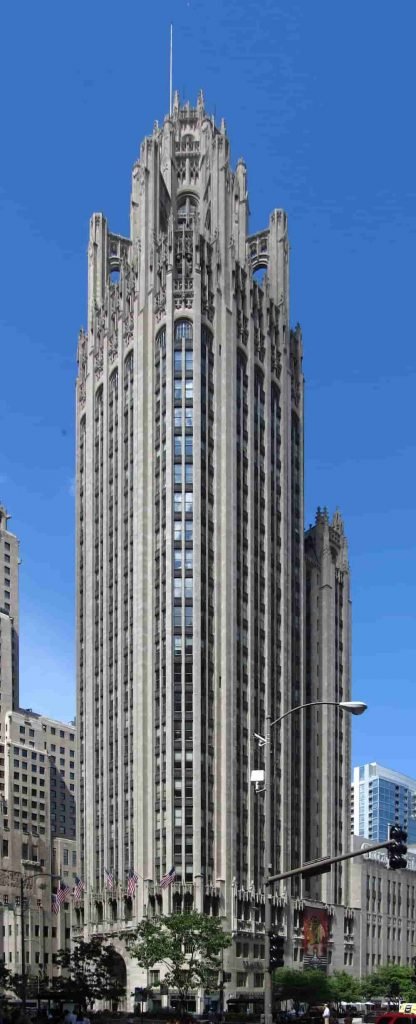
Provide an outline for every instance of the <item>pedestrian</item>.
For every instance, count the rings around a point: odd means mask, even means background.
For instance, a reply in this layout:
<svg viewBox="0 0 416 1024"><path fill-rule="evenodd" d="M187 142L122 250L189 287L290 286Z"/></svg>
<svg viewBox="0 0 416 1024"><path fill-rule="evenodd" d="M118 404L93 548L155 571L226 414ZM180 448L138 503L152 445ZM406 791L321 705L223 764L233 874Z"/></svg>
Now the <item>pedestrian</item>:
<svg viewBox="0 0 416 1024"><path fill-rule="evenodd" d="M324 1023L324 1024L328 1024L329 1019L331 1015L331 1012L328 1004L326 1002L322 1015Z"/></svg>

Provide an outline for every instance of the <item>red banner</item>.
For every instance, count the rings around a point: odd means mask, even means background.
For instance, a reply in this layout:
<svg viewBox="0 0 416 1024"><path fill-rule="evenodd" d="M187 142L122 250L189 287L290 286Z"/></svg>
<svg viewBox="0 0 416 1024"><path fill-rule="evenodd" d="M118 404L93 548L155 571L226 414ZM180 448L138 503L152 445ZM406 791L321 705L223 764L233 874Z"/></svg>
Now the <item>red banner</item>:
<svg viewBox="0 0 416 1024"><path fill-rule="evenodd" d="M329 916L325 910L309 907L305 907L303 914L303 932L304 936L303 945L304 954L303 958L304 966L309 969L314 968L326 970L328 961Z"/></svg>

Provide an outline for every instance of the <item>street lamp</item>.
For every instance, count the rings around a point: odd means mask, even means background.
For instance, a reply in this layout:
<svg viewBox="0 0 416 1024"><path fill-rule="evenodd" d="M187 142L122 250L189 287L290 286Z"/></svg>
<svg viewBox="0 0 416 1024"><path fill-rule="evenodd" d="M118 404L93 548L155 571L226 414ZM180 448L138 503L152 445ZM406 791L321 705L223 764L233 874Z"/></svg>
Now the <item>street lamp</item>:
<svg viewBox="0 0 416 1024"><path fill-rule="evenodd" d="M255 734L261 746L265 746L264 792L265 796L265 833L266 879L265 920L265 965L264 988L264 1024L272 1024L272 976L270 968L270 935L272 923L271 893L267 891L267 877L273 873L272 815L271 786L272 773L271 752L271 729L293 714L314 706L333 706L353 715L362 715L366 710L368 705L360 701L324 701L319 700L305 703L290 709L272 722L270 712L266 717L266 733L264 737Z"/></svg>
<svg viewBox="0 0 416 1024"><path fill-rule="evenodd" d="M26 1006L27 978L25 956L25 910L24 901L25 883L34 879L43 878L53 878L58 876L48 872L41 871L28 875L21 873L20 878L20 899L21 921L21 957L22 965L21 972L22 1010L25 1014Z"/></svg>

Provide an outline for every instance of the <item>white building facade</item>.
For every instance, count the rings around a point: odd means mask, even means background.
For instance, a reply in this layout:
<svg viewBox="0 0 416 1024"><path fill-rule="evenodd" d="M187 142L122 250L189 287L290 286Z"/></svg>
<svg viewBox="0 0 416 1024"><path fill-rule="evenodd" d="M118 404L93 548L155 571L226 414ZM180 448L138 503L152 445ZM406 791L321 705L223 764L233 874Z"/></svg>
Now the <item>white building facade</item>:
<svg viewBox="0 0 416 1024"><path fill-rule="evenodd" d="M19 680L19 543L17 537L9 530L8 525L10 517L4 505L0 503L0 797L4 792L4 763L1 763L3 758L4 716L6 712L18 706Z"/></svg>
<svg viewBox="0 0 416 1024"><path fill-rule="evenodd" d="M404 774L385 767L375 762L354 767L351 791L351 833L365 837L375 841L382 841L387 838L389 825L399 824L407 828L409 844L416 843L416 780Z"/></svg>
<svg viewBox="0 0 416 1024"><path fill-rule="evenodd" d="M379 967L388 964L411 965L416 951L416 850L409 850L407 856L407 869L389 870L386 851L365 852L368 845L360 836L353 836L353 849L362 849L362 855L350 861L351 899L356 909L359 932L357 939L358 963L354 972L361 977L371 973Z"/></svg>
<svg viewBox="0 0 416 1024"><path fill-rule="evenodd" d="M190 907L220 916L235 939L225 965L231 975L229 990L262 988L264 920L264 797L250 785L251 769L263 767L263 754L252 734L263 734L267 708L275 718L304 701L303 379L301 330L289 328L289 243L286 213L274 209L264 230L249 234L246 169L242 159L232 171L226 130L207 115L201 94L195 108L174 99L172 112L143 143L133 170L130 237L112 233L103 214L92 215L88 254L88 324L79 336L77 394L77 719L79 731L79 781L78 822L80 872L86 884L84 935L128 936L142 916ZM274 871L295 866L304 858L307 816L312 812L304 797L306 718L296 715L273 735ZM289 963L292 956L292 920L303 894L298 880L291 891L274 895L274 923L287 935ZM128 991L147 980L128 962ZM160 878L174 865L177 879L167 891L160 888ZM139 878L134 900L127 897L127 878L132 869ZM346 668L342 694L347 699L350 678ZM105 886L106 872L114 879L111 891Z"/></svg>

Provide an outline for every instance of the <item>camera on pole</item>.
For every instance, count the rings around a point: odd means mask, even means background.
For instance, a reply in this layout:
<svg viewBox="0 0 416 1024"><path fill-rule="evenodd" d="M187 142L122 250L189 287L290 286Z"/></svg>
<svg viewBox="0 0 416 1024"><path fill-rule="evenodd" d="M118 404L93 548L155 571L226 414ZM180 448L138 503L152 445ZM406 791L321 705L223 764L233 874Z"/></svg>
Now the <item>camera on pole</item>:
<svg viewBox="0 0 416 1024"><path fill-rule="evenodd" d="M399 825L390 825L388 835L390 845L387 850L389 868L393 870L399 869L407 867L407 860L405 856L407 852L407 841L408 835L406 829Z"/></svg>

